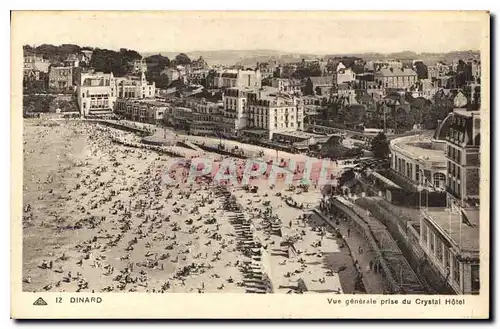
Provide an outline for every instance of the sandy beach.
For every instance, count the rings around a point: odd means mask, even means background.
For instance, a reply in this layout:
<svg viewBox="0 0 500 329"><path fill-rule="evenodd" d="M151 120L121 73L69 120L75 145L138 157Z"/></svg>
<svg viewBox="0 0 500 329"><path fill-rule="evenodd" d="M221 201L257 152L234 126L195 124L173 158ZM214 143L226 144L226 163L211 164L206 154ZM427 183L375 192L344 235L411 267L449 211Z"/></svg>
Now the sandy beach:
<svg viewBox="0 0 500 329"><path fill-rule="evenodd" d="M71 291L102 292L118 291L215 293L220 292L253 292L254 287L249 287L248 272L253 265L258 266L259 280L268 282L263 291L278 293L297 292L298 281L303 281L309 292L325 292L346 293L353 292L353 260L336 233L311 211L321 200L321 186L312 185L307 189L289 189L283 180L270 185L265 174L250 181L255 191L240 185L229 184L223 188L226 194L222 195L217 184L201 178L192 181L185 179L190 167L177 167L170 172L171 157L146 148L130 147L118 144L112 140L140 143L140 138L133 134L83 121L56 121L24 120L23 213L23 291ZM203 156L219 163L224 158L217 154L204 152ZM234 216L241 216L252 232L248 234L246 225L234 225ZM229 196L241 209L236 212L227 209ZM199 152L183 149L187 159L198 156ZM249 239L251 234L250 248L242 247L242 239ZM166 185L162 177L167 172L173 180ZM272 157L273 150L266 150L266 155ZM299 159L304 156L282 154ZM270 225L279 229L269 231ZM342 170L340 166L331 170Z"/></svg>

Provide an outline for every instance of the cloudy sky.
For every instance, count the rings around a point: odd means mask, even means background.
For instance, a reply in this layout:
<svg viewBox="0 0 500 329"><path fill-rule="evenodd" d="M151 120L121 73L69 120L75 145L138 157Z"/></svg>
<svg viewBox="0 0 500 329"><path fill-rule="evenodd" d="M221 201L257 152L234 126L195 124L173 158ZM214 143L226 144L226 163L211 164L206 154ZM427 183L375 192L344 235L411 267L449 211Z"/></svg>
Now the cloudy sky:
<svg viewBox="0 0 500 329"><path fill-rule="evenodd" d="M364 13L352 12L162 12L23 12L13 14L12 25L13 33L24 44L38 45L44 43L58 44L67 43L112 49L130 48L141 52L215 50L270 49L294 52L322 54L372 52L386 53L409 50L419 52L444 52L452 50L479 50L488 28L484 23L486 17L483 13L439 12L423 14L395 12L390 14L378 12Z"/></svg>

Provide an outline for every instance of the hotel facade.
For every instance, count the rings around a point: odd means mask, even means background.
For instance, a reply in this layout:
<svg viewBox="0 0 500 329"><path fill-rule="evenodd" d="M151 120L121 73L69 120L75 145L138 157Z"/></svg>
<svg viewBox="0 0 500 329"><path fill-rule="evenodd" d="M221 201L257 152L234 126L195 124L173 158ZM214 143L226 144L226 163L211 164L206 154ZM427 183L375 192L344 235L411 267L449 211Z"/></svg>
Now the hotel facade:
<svg viewBox="0 0 500 329"><path fill-rule="evenodd" d="M479 262L480 248L480 238L479 229L480 225L479 208L480 156L480 111L466 110L467 101L460 92L455 98L455 110L443 121L442 126L447 129L446 140L447 177L446 181L447 207L442 209L423 208L420 226L420 244L431 262L442 275L444 279L457 294L478 294L480 290L480 266Z"/></svg>

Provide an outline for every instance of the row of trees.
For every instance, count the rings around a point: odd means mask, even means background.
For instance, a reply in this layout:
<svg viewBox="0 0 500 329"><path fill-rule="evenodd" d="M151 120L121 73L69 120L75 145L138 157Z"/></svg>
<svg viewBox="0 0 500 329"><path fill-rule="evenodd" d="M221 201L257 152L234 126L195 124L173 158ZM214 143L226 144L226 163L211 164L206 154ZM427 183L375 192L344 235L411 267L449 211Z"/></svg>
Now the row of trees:
<svg viewBox="0 0 500 329"><path fill-rule="evenodd" d="M87 47L83 47L73 44L64 44L57 46L50 44L43 44L35 47L28 45L23 45L24 55L31 55L36 54L51 62L61 62L68 58L69 55L79 53L83 50L93 50L92 58L88 66L95 68L96 71L100 71L108 73L113 72L114 75L119 77L133 72L133 62L136 60L141 60L142 56L136 51L131 49L122 48L118 51L106 49ZM188 65L192 63L191 59L184 53L179 53L172 61L167 57L160 54L150 56L145 59L148 69L152 71L150 77L161 86L165 86L168 82L161 78L159 72L163 71L167 67L179 65Z"/></svg>
<svg viewBox="0 0 500 329"><path fill-rule="evenodd" d="M175 67L178 65L188 65L192 63L191 59L184 53L179 53L172 61L167 57L160 54L150 56L145 58L145 60L147 67L146 78L147 76L148 81L152 81L156 83L156 87L164 89L168 87L172 82L168 79L167 75L162 73L165 69L171 67Z"/></svg>
<svg viewBox="0 0 500 329"><path fill-rule="evenodd" d="M44 44L34 47L27 45L23 45L23 50L25 55L35 55L41 56L45 59L53 62L64 61L71 54L76 54L82 52L80 50L93 49L89 47L81 47L77 45L73 44L64 44L57 46L50 44Z"/></svg>
<svg viewBox="0 0 500 329"><path fill-rule="evenodd" d="M75 98L74 97L69 100L65 99L61 99L60 97L53 95L25 95L23 98L23 112L34 113L39 113L56 112L57 109L59 109L63 112L78 111Z"/></svg>
<svg viewBox="0 0 500 329"><path fill-rule="evenodd" d="M93 52L91 61L90 62L90 67L94 67L96 71L101 71L107 73L111 72L116 76L120 77L130 73L133 71L133 61L142 59L142 57L139 53L134 50L131 50L123 48L117 52L112 50L96 48Z"/></svg>
<svg viewBox="0 0 500 329"><path fill-rule="evenodd" d="M148 81L155 81L156 87L166 89L170 82L165 74L160 73L172 64L169 58L160 54L157 55L153 55L145 58L145 60L147 67L146 78L147 76Z"/></svg>
<svg viewBox="0 0 500 329"><path fill-rule="evenodd" d="M409 106L390 105L383 102L378 102L367 106L358 104L348 105L346 98L340 97L332 99L324 108L318 119L327 123L332 123L352 129L359 125L363 125L367 127L383 129L385 120L385 127L400 130L410 130L416 124L421 124L424 129L435 129L439 120L443 120L453 108L453 106L444 106L423 98L413 98L409 94L400 100L408 102Z"/></svg>

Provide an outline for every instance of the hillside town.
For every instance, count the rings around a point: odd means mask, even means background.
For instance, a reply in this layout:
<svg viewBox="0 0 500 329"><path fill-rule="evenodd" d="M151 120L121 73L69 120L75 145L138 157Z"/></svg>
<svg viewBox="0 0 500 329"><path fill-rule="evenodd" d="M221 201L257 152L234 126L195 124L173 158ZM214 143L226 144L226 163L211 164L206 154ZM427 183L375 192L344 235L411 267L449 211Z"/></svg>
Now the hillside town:
<svg viewBox="0 0 500 329"><path fill-rule="evenodd" d="M279 293L398 294L478 294L480 290L479 263L479 206L481 123L481 60L478 52L461 52L451 61L410 58L366 58L338 55L290 59L270 58L251 65L217 65L181 52L172 59L160 54L145 56L124 47L118 51L66 44L55 45L24 46L23 113L24 120L23 291L109 292L114 291L215 293L220 292Z"/></svg>

